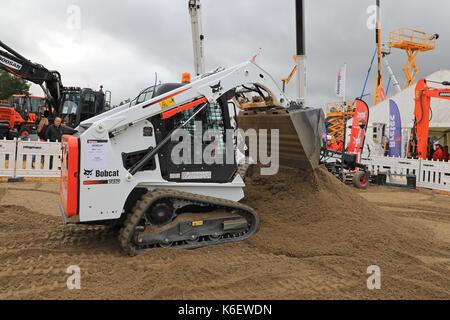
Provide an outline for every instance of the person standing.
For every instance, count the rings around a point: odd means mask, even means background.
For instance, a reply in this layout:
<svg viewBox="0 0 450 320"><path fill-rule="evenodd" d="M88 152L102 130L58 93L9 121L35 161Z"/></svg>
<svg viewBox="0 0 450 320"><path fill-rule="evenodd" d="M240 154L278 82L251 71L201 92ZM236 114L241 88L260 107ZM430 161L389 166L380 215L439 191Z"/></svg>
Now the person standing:
<svg viewBox="0 0 450 320"><path fill-rule="evenodd" d="M61 141L62 134L61 119L60 117L56 117L53 124L49 126L48 127L46 131L46 140L50 140L52 142Z"/></svg>
<svg viewBox="0 0 450 320"><path fill-rule="evenodd" d="M337 151L342 152L343 152L344 148L343 141L339 139L337 141Z"/></svg>
<svg viewBox="0 0 450 320"><path fill-rule="evenodd" d="M449 157L448 146L446 146L444 147L443 156L443 161L447 162L449 161Z"/></svg>
<svg viewBox="0 0 450 320"><path fill-rule="evenodd" d="M45 141L46 133L49 124L49 120L45 117L41 119L37 129L37 133L41 141Z"/></svg>
<svg viewBox="0 0 450 320"><path fill-rule="evenodd" d="M52 142L57 142L55 141L61 142L62 134L61 120L63 120L59 117L56 117L53 124L47 127L45 140L49 140ZM50 171L53 167L53 163L54 157L50 155L50 160L49 167Z"/></svg>
<svg viewBox="0 0 450 320"><path fill-rule="evenodd" d="M439 144L437 144L436 147L436 149L433 155L433 161L442 161L443 159L443 150L441 145Z"/></svg>

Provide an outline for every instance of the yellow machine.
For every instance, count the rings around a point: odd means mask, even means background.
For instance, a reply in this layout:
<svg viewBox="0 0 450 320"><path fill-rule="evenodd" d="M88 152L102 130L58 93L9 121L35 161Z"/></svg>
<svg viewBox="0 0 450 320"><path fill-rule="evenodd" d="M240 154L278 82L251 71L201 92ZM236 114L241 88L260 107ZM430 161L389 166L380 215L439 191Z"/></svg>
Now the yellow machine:
<svg viewBox="0 0 450 320"><path fill-rule="evenodd" d="M343 141L344 117L346 116L348 120L353 117L355 110L355 102L354 101L350 102L338 102L328 103L326 107L326 116L327 134L333 137L333 139L339 140Z"/></svg>
<svg viewBox="0 0 450 320"><path fill-rule="evenodd" d="M378 72L377 76L376 87L374 97L374 105L376 105L383 100L382 96L383 94L382 83L383 79L382 72L381 68L382 68L382 53L381 30L380 7L380 2L381 1L377 0L377 19L376 36L376 40L378 56Z"/></svg>
<svg viewBox="0 0 450 320"><path fill-rule="evenodd" d="M419 52L424 52L434 50L436 47L436 41L439 37L439 34L431 34L407 28L401 28L390 33L390 47L405 50L407 54L408 59L403 68L407 80L404 86L404 89L414 84L415 79L419 71L415 59Z"/></svg>
<svg viewBox="0 0 450 320"><path fill-rule="evenodd" d="M297 71L297 56L295 55L293 55L293 58L296 64L291 71L288 77L286 78L281 79L283 84L283 93L285 90L285 88L288 83L289 83L293 76Z"/></svg>

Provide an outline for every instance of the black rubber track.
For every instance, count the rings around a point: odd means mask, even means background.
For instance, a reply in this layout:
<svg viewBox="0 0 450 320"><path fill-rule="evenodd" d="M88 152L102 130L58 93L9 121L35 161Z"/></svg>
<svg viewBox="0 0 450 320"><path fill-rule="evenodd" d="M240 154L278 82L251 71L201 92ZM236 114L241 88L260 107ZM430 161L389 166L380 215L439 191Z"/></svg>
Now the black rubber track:
<svg viewBox="0 0 450 320"><path fill-rule="evenodd" d="M197 242L191 242L183 241L173 244L173 248L188 249L193 249L210 245L241 241L245 240L252 236L258 229L258 216L251 208L238 202L212 197L171 190L159 189L158 190L150 191L143 195L135 205L125 221L119 235L120 245L128 255L133 256L158 246L154 244L136 243L136 229L140 224L147 209L155 202L163 199L180 200L196 205L203 204L218 209L233 210L234 214L241 216L247 220L248 226L245 232L236 233L234 234L230 233L223 236L219 240L201 239Z"/></svg>

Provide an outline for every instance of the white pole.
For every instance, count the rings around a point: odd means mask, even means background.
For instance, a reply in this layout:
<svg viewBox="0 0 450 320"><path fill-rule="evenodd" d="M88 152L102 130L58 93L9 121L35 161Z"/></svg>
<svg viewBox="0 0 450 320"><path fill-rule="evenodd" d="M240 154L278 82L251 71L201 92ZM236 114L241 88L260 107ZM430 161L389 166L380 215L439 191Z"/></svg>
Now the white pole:
<svg viewBox="0 0 450 320"><path fill-rule="evenodd" d="M344 63L343 74L344 72L343 77L343 102L346 102L346 81L347 67L347 63Z"/></svg>
<svg viewBox="0 0 450 320"><path fill-rule="evenodd" d="M192 33L194 54L194 61L195 71L197 76L205 73L204 58L203 48L204 36L202 32L201 7L200 0L189 0L189 11L191 18Z"/></svg>
<svg viewBox="0 0 450 320"><path fill-rule="evenodd" d="M307 93L306 72L305 35L304 25L305 23L304 5L303 0L296 0L295 9L296 7L296 35L297 57L297 70L298 92L298 97L300 104L306 106Z"/></svg>
<svg viewBox="0 0 450 320"><path fill-rule="evenodd" d="M398 93L402 91L402 90L392 69L387 59L386 54L383 58L385 62L386 67L390 76L392 80L393 85L397 92Z"/></svg>
<svg viewBox="0 0 450 320"><path fill-rule="evenodd" d="M306 77L306 56L304 55L298 55L297 58L297 70L298 78L297 76L298 84L298 94L299 100L304 104L302 105L306 106L306 96L307 92Z"/></svg>

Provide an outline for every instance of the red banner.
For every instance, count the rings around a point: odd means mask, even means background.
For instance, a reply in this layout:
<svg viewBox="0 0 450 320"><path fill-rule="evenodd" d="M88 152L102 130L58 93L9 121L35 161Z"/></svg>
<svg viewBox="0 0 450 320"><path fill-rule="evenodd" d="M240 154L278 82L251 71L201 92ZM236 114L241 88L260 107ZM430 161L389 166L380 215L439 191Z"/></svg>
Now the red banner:
<svg viewBox="0 0 450 320"><path fill-rule="evenodd" d="M348 153L358 154L359 155L362 149L364 143L365 137L369 116L369 109L367 105L363 100L357 99L356 104L355 114L354 114L352 127L350 139L348 146Z"/></svg>

